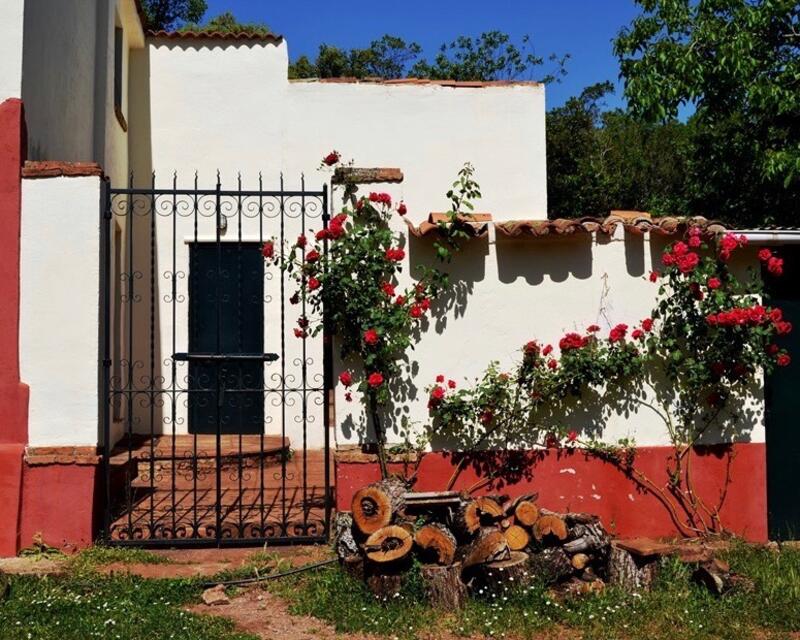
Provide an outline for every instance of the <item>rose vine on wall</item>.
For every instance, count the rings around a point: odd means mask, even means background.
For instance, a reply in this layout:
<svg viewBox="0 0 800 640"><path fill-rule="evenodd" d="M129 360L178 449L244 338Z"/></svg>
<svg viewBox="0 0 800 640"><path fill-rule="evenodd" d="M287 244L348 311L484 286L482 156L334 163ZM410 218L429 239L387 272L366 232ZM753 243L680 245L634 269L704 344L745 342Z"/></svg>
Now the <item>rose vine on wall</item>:
<svg viewBox="0 0 800 640"><path fill-rule="evenodd" d="M671 244L663 254L664 271L650 273L650 281L660 283L656 307L651 314L634 325L617 324L605 336L596 324L581 332L569 332L560 339L557 357L553 346L530 341L522 349L522 359L513 371L504 372L495 361L472 387L457 390L454 383L444 386L444 375L428 388L433 435L453 439L462 451L528 447L578 447L615 464L664 504L682 536L705 535L724 531L719 513L726 494L723 486L718 502L709 505L694 489L691 454L713 426L722 427L731 436L746 410L747 391L759 375L790 363L790 355L776 345L773 339L792 330L779 308L763 305L761 275L752 270L747 280L738 279L728 266L732 254L746 244L744 236L709 237L698 226L691 226L684 238ZM594 424L587 435L565 427L565 420L590 400L601 406L601 422L616 412L643 407L656 413L665 425L673 450L667 469L669 481L662 487L636 467L634 442L626 439L609 445L598 437L604 424ZM765 248L757 255L769 273L780 277L784 261ZM462 456L450 483L451 487L470 456ZM489 475L508 473L499 466L488 471Z"/></svg>
<svg viewBox="0 0 800 640"><path fill-rule="evenodd" d="M389 193L375 192L359 196L357 184L345 182L341 208L325 227L311 237L302 235L284 251L277 252L274 238L263 245L263 256L289 274L298 288L289 301L308 310L299 316L294 333L299 338L319 335L324 329L338 343L342 360L353 365L339 375L339 382L348 388L345 399L352 400L351 387L359 390L373 425L381 474L387 478L386 433L381 420L382 409L389 402L391 384L405 374L407 352L417 340L419 323L430 312L433 301L451 286L447 273L438 267L421 265L415 284L401 289L399 279L406 254L402 235L390 229L392 215L405 215L408 209L402 201L394 205ZM451 204L448 220L439 225L439 237L435 244L439 264L448 263L459 248L459 241L469 236L462 225L480 194L472 166L465 163L447 196ZM321 167L335 167L341 163L341 155L334 150L322 160Z"/></svg>

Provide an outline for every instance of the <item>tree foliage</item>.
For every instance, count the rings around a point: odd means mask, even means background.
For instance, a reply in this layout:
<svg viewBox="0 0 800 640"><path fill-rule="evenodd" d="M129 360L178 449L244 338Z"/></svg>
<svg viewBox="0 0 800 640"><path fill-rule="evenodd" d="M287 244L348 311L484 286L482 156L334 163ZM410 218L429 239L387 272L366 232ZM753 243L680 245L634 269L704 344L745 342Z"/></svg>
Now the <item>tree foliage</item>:
<svg viewBox="0 0 800 640"><path fill-rule="evenodd" d="M800 5L794 0L636 0L644 11L615 40L615 52L620 61L626 96L633 113L651 122L666 121L676 117L682 106L694 107L690 172L694 177L691 208L749 225L767 222L796 223L796 205L800 193Z"/></svg>
<svg viewBox="0 0 800 640"><path fill-rule="evenodd" d="M330 77L378 77L392 79L409 76L423 78L484 81L489 80L533 79L535 69L545 64L545 60L531 52L529 36L525 36L519 46L512 42L509 35L498 31L489 31L476 38L461 36L449 44L443 44L434 60L420 59L423 50L419 44L388 34L372 42L369 47L346 50L327 44L321 45L314 61L303 55L290 65L289 78ZM548 59L555 64L555 70L539 79L551 82L564 75L564 67L567 57L561 58L551 55Z"/></svg>
<svg viewBox="0 0 800 640"><path fill-rule="evenodd" d="M207 9L207 0L142 0L142 9L145 15L148 28L156 30L171 30L184 23L197 23L201 21Z"/></svg>
<svg viewBox="0 0 800 640"><path fill-rule="evenodd" d="M223 33L255 33L265 35L271 33L271 29L265 23L250 23L238 21L232 12L225 12L201 24L194 22L190 22L181 27L179 31L211 31Z"/></svg>
<svg viewBox="0 0 800 640"><path fill-rule="evenodd" d="M552 217L569 217L587 215L606 215L612 209L642 210L657 214L674 213L688 213L687 191L688 187L690 127L675 121L662 124L645 122L620 109L603 111L603 99L614 90L609 81L588 86L579 96L569 99L563 106L550 110L546 117L546 132L548 175L548 207Z"/></svg>

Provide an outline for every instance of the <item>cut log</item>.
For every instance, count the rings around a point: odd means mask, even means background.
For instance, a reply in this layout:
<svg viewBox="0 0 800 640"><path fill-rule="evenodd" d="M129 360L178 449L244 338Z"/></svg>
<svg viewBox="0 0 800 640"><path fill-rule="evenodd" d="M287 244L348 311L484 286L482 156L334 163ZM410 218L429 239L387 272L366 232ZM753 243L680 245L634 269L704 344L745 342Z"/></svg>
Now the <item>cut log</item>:
<svg viewBox="0 0 800 640"><path fill-rule="evenodd" d="M518 525L513 525L503 531L511 551L519 551L525 549L530 542L530 535L526 529Z"/></svg>
<svg viewBox="0 0 800 640"><path fill-rule="evenodd" d="M464 571L476 565L483 564L507 559L511 553L506 539L502 532L498 530L483 532L472 545L467 549L462 564Z"/></svg>
<svg viewBox="0 0 800 640"><path fill-rule="evenodd" d="M517 503L514 512L518 524L529 527L533 527L539 517L539 510L533 502L526 500L524 500Z"/></svg>
<svg viewBox="0 0 800 640"><path fill-rule="evenodd" d="M567 527L564 519L557 515L544 515L539 517L534 525L532 530L534 537L539 543L551 539L555 539L562 543L567 538L568 534Z"/></svg>
<svg viewBox="0 0 800 640"><path fill-rule="evenodd" d="M501 519L498 525L501 530L507 530L515 524L515 521L513 516Z"/></svg>
<svg viewBox="0 0 800 640"><path fill-rule="evenodd" d="M398 561L406 557L412 549L413 541L413 535L406 529L395 524L382 528L370 535L364 546L366 557L371 561L377 563L389 563Z"/></svg>
<svg viewBox="0 0 800 640"><path fill-rule="evenodd" d="M474 590L484 589L490 595L500 595L511 589L527 586L533 579L528 563L529 558L527 553L520 551L512 551L507 559L487 563L476 567L476 578L472 585Z"/></svg>
<svg viewBox="0 0 800 640"><path fill-rule="evenodd" d="M630 593L650 590L657 573L659 565L659 556L655 555L649 556L635 556L625 549L612 545L609 556L608 567L608 577L609 583Z"/></svg>
<svg viewBox="0 0 800 640"><path fill-rule="evenodd" d="M430 604L435 607L447 610L455 610L463 608L467 598L467 588L461 579L462 566L459 562L445 566L431 565L422 566L420 570L425 592Z"/></svg>
<svg viewBox="0 0 800 640"><path fill-rule="evenodd" d="M338 512L334 518L333 525L333 543L335 551L341 563L350 557L360 557L360 549L353 535L353 521L352 516L348 513L342 512Z"/></svg>
<svg viewBox="0 0 800 640"><path fill-rule="evenodd" d="M549 547L537 553L530 555L529 562L530 572L546 584L552 584L563 580L574 575L574 568L568 555L559 547Z"/></svg>
<svg viewBox="0 0 800 640"><path fill-rule="evenodd" d="M610 542L610 538L600 522L598 521L588 524L578 523L570 527L569 532L570 540L563 545L566 552L570 554L583 553L605 553Z"/></svg>
<svg viewBox="0 0 800 640"><path fill-rule="evenodd" d="M367 586L371 592L381 600L391 600L400 592L403 581L403 574L398 572L387 574L372 572L368 572L365 581Z"/></svg>
<svg viewBox="0 0 800 640"><path fill-rule="evenodd" d="M416 533L413 540L422 551L422 557L423 561L429 561L441 565L452 565L457 548L457 543L455 537L445 525L438 523L433 523L422 526Z"/></svg>
<svg viewBox="0 0 800 640"><path fill-rule="evenodd" d="M383 481L363 487L357 491L353 498L351 509L354 523L363 534L369 535L390 524L395 513L403 510L405 503L404 498L407 488L403 481L395 477L391 477Z"/></svg>
<svg viewBox="0 0 800 640"><path fill-rule="evenodd" d="M444 491L440 492L408 492L404 494L404 499L407 511L415 511L413 512L425 511L444 510L448 508L458 509L461 503L460 493L452 491Z"/></svg>
<svg viewBox="0 0 800 640"><path fill-rule="evenodd" d="M479 497L464 504L460 510L456 520L459 531L469 538L480 530L481 526L492 525L501 519L504 515L503 509L498 502L491 498L487 497Z"/></svg>
<svg viewBox="0 0 800 640"><path fill-rule="evenodd" d="M342 569L349 575L362 583L365 579L365 565L364 558L359 555L357 556L349 556L343 559L342 564Z"/></svg>
<svg viewBox="0 0 800 640"><path fill-rule="evenodd" d="M581 553L577 553L571 557L571 563L573 567L577 570L581 571L586 568L591 560L587 554Z"/></svg>

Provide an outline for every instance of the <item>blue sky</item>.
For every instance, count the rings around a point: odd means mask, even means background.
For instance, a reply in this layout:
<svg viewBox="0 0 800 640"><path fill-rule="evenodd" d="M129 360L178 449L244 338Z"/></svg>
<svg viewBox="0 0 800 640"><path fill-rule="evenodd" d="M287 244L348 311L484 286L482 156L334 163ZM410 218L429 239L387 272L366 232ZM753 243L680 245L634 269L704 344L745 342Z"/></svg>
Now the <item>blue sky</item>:
<svg viewBox="0 0 800 640"><path fill-rule="evenodd" d="M611 41L621 27L628 24L640 12L631 0L450 0L406 0L402 2L376 2L372 0L345 0L341 2L314 0L269 1L265 0L208 0L209 17L230 9L240 20L264 22L287 39L291 60L302 54L313 55L322 42L344 47L367 46L371 40L388 33L419 42L431 58L441 43L450 41L459 35L475 35L494 29L505 31L517 39L528 33L532 36L535 53L541 55L570 53L572 57L568 64L568 74L560 84L551 85L547 92L548 107L557 106L589 84L606 80L617 83L617 94L607 100L608 107L622 105L621 87L618 82L618 64L612 53Z"/></svg>

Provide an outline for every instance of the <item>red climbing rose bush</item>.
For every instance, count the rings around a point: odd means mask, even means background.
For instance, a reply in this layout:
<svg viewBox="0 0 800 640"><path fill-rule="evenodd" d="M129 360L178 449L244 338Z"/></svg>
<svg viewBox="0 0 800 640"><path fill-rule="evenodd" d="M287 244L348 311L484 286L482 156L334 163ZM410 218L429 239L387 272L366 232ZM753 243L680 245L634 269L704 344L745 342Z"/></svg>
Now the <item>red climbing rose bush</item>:
<svg viewBox="0 0 800 640"><path fill-rule="evenodd" d="M300 338L317 335L326 329L329 336L335 337L343 361L353 365L339 376L339 382L349 389L345 398L351 399L350 389L359 389L372 417L382 469L385 473L385 434L380 421L380 407L390 400L390 384L403 376L407 352L417 340L420 325L431 312L433 301L450 286L448 276L441 268L421 265L414 284L402 287L400 280L406 255L403 234L392 231L391 217L406 215L407 209L403 202L394 203L390 194L376 191L360 196L357 184L345 183L341 210L322 228L307 236L302 235L283 251L277 253L273 239L263 246L264 257L290 274L296 289L289 301L300 309L294 334ZM457 181L447 195L451 202L451 222L440 226L436 248L440 263L447 263L458 248L458 240L467 234L456 222L463 209L471 209L471 199L480 195L471 164L466 164L459 173ZM321 167L335 167L341 163L341 153L334 151L322 158Z"/></svg>
<svg viewBox="0 0 800 640"><path fill-rule="evenodd" d="M428 388L433 434L455 439L466 450L537 445L547 447L582 445L586 450L616 464L664 503L682 534L693 535L723 531L719 513L722 504L708 505L694 492L689 461L692 450L713 425L734 432L743 400L758 376L790 363L790 356L774 339L793 330L779 309L764 302L761 274L752 268L741 280L730 267L731 256L748 244L744 235L708 236L699 226L690 226L684 237L668 246L663 255L663 271L650 273L649 280L659 286L656 306L648 317L602 330L597 324L563 336L555 347L532 340L522 347L520 362L509 372L493 361L474 385L461 389L447 388L438 381ZM583 433L574 430L575 414L591 397L604 408L601 419L642 406L657 413L663 420L675 450L668 469L669 485L662 487L635 468L635 443L628 439L609 444L599 439L603 424L589 424ZM774 276L782 275L783 260L764 248L757 255L765 270Z"/></svg>

